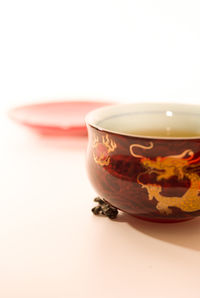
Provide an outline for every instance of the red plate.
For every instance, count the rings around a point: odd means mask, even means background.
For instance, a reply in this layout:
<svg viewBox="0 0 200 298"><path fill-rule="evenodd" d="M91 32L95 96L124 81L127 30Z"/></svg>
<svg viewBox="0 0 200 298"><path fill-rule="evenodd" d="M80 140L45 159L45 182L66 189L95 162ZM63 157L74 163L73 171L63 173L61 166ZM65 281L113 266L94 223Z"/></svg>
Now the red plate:
<svg viewBox="0 0 200 298"><path fill-rule="evenodd" d="M56 135L79 136L87 136L87 129L85 123L85 115L92 110L104 106L114 104L109 102L69 101L63 102L53 102L37 104L29 105L15 108L9 111L9 116L15 121L19 123L35 130L36 132L47 135Z"/></svg>

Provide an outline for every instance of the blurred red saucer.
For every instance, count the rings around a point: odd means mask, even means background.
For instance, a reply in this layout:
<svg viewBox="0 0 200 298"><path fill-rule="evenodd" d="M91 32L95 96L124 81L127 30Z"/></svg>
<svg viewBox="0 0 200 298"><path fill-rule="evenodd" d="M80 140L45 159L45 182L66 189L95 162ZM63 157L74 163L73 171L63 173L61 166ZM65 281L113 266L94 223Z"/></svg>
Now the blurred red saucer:
<svg viewBox="0 0 200 298"><path fill-rule="evenodd" d="M35 104L18 107L11 109L9 112L9 117L18 123L28 127L34 130L38 133L45 135L64 136L87 136L87 130L85 122L85 117L88 112L95 109L106 105L110 105L115 103L107 102L85 101L65 101L61 102L52 102Z"/></svg>

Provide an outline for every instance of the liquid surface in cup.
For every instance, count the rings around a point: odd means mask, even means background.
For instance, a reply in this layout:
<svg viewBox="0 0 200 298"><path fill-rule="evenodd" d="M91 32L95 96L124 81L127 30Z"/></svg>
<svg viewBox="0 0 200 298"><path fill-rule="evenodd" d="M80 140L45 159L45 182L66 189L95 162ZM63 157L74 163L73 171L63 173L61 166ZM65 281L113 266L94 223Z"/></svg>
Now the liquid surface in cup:
<svg viewBox="0 0 200 298"><path fill-rule="evenodd" d="M130 131L126 130L128 131L124 132L130 135L148 136L157 137L194 137L200 137L200 133L193 131L188 131L171 129L161 130L157 129L159 130L154 130L148 129L150 130L139 130L135 131L131 130Z"/></svg>
<svg viewBox="0 0 200 298"><path fill-rule="evenodd" d="M133 135L133 136L163 138L188 138L192 137L196 138L200 138L200 106L172 104L122 104L97 110L92 113L88 119L88 122L99 129L104 129L111 132Z"/></svg>

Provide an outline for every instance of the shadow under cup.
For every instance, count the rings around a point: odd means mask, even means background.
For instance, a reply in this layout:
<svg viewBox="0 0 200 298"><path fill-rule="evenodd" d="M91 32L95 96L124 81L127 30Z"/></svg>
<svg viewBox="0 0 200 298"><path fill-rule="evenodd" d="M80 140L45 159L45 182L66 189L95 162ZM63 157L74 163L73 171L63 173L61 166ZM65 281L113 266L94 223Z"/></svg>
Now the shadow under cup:
<svg viewBox="0 0 200 298"><path fill-rule="evenodd" d="M86 117L89 139L88 143L87 166L89 178L98 195L115 207L127 213L146 220L161 222L175 222L184 221L200 215L200 106L194 105L170 104L155 104L125 104L106 107L92 111Z"/></svg>

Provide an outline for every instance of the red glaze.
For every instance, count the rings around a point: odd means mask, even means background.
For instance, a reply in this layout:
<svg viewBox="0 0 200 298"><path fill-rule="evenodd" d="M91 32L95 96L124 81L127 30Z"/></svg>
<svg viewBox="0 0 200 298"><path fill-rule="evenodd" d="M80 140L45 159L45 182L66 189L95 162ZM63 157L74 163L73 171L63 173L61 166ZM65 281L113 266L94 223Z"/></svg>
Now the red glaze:
<svg viewBox="0 0 200 298"><path fill-rule="evenodd" d="M100 130L88 125L89 136L89 140L87 160L88 175L92 184L99 195L112 205L125 212L143 219L158 222L177 222L191 219L196 216L200 215L200 197L198 193L200 190L200 139L172 139L146 138L121 135ZM134 144L139 146L130 146Z"/></svg>

